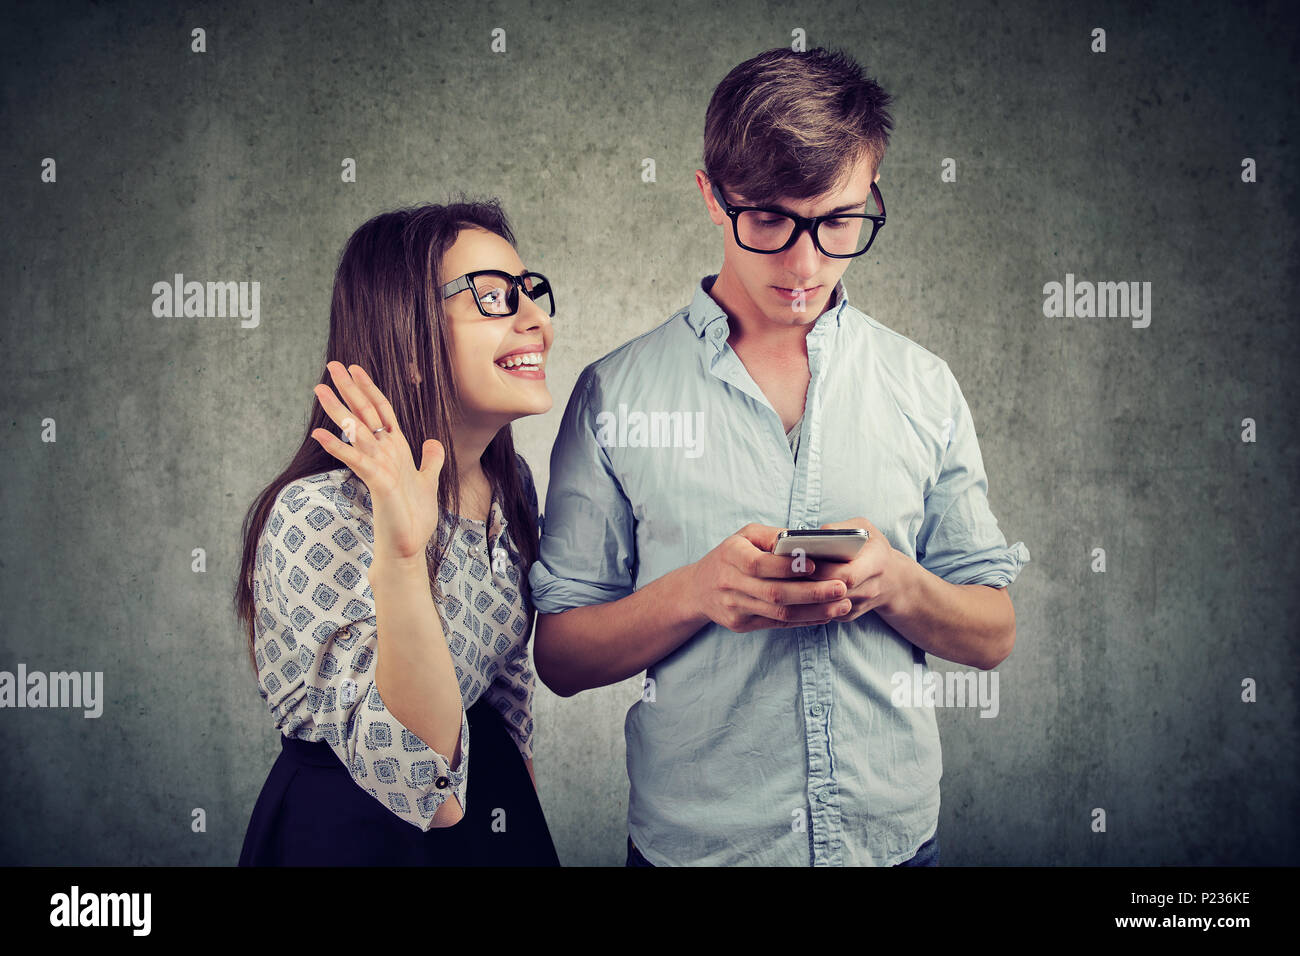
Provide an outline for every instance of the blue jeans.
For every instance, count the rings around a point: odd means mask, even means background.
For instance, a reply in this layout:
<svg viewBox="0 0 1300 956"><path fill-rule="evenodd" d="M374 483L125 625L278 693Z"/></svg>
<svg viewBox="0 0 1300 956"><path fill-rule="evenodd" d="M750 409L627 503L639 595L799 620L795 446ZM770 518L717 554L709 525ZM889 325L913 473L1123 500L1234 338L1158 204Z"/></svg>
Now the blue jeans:
<svg viewBox="0 0 1300 956"><path fill-rule="evenodd" d="M913 857L896 865L901 867L906 866L938 866L940 849L937 829L935 835L921 845ZM628 854L625 866L630 867L654 867L637 849L629 836L628 841Z"/></svg>

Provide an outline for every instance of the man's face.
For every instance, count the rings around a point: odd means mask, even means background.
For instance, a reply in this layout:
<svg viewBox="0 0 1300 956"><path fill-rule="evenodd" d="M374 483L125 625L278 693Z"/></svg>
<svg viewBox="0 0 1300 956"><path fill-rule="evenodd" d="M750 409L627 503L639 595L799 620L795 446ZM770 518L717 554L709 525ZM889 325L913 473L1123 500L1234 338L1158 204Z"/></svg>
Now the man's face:
<svg viewBox="0 0 1300 956"><path fill-rule="evenodd" d="M827 308L832 292L852 259L827 257L817 250L808 231L803 231L790 249L774 254L755 253L738 246L730 219L714 197L711 184L702 170L695 174L713 222L723 227L724 263L713 290L734 308L743 309L751 317L760 317L777 325L792 326L812 323ZM804 200L779 199L763 205L806 217L822 216L832 211L863 212L872 181L880 178L867 157L855 164L845 184L837 190ZM723 195L733 205L750 205L750 197L722 188ZM852 204L852 209L840 208Z"/></svg>

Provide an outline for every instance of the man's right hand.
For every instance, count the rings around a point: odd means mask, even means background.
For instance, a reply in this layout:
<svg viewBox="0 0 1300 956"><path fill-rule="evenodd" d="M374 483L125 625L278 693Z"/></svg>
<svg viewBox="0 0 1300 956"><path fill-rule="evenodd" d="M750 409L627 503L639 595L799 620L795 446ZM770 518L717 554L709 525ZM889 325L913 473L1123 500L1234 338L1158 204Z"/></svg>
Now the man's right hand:
<svg viewBox="0 0 1300 956"><path fill-rule="evenodd" d="M814 570L814 561L804 558L805 570L793 571L793 558L771 554L777 535L784 529L750 523L728 538L693 565L691 600L698 612L719 625L735 632L747 632L761 629L821 624L850 612L851 608L843 582L836 580L808 580L806 576Z"/></svg>

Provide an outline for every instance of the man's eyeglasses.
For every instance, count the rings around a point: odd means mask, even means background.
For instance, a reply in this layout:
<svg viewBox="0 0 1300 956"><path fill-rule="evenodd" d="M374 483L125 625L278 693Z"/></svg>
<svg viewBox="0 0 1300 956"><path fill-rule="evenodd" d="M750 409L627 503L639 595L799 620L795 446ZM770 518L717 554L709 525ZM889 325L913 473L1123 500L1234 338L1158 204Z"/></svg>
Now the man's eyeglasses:
<svg viewBox="0 0 1300 956"><path fill-rule="evenodd" d="M737 244L748 251L766 254L776 254L790 248L805 229L811 231L814 247L823 254L835 258L849 258L861 255L868 250L886 219L884 204L877 185L873 182L863 212L837 212L822 216L806 218L779 209L733 205L725 199L716 183L712 184L712 193L731 220Z"/></svg>
<svg viewBox="0 0 1300 956"><path fill-rule="evenodd" d="M442 286L442 295L444 299L463 291L472 290L479 310L486 317L497 317L513 315L518 311L520 290L547 311L549 316L554 317L554 298L549 281L540 274L527 271L517 276L498 270L481 270L468 273Z"/></svg>

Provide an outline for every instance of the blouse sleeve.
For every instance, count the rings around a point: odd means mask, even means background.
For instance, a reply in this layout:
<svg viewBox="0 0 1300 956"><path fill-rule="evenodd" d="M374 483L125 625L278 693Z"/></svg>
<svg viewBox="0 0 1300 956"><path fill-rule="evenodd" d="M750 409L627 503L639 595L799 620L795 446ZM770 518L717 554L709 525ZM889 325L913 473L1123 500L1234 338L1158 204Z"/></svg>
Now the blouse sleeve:
<svg viewBox="0 0 1300 956"><path fill-rule="evenodd" d="M493 707L502 717L523 758L530 760L533 756L533 735L534 725L532 717L535 680L530 664L526 644L515 648L503 669L484 693Z"/></svg>
<svg viewBox="0 0 1300 956"><path fill-rule="evenodd" d="M457 767L390 714L373 680L378 623L367 575L373 556L373 532L368 495L359 479L350 476L341 482L316 475L291 484L277 499L259 541L254 575L255 653L260 694L269 706L277 728L287 736L327 742L357 783L394 814L423 831L431 829L436 809L453 793L465 809L470 734L463 706L460 734L461 759Z"/></svg>

